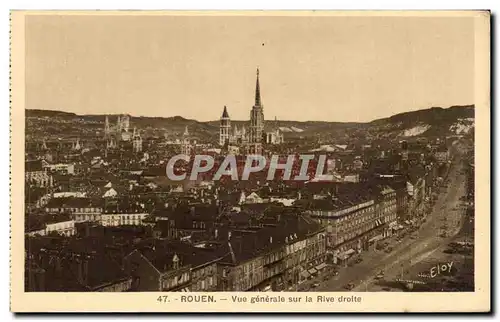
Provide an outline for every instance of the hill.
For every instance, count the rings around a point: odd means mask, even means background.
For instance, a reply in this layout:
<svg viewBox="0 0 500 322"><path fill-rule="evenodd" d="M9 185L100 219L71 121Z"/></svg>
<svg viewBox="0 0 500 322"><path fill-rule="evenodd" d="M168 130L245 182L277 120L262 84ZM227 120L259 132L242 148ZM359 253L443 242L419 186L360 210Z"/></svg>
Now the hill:
<svg viewBox="0 0 500 322"><path fill-rule="evenodd" d="M436 107L397 114L390 117L376 120L369 123L369 128L391 136L413 137L414 136L436 136L449 135L468 134L474 127L474 105L467 105L465 106L454 106L447 108Z"/></svg>
<svg viewBox="0 0 500 322"><path fill-rule="evenodd" d="M375 120L367 123L312 121L304 121L270 120L266 122L266 128L280 127L287 137L308 137L344 139L355 137L374 138L387 138L454 135L472 133L474 126L474 105L454 106L447 108L436 107L397 114L389 117ZM176 136L182 134L187 126L190 134L195 138L217 140L219 129L219 121L202 122L177 116L165 118L160 117L130 116L131 127L136 127L149 135L156 136ZM26 118L30 121L27 133L34 127L43 133L43 127L50 126L52 135L59 128L69 131L74 135L78 135L78 130L84 128L97 132L101 131L104 125L105 115L78 115L74 113L46 110L26 110ZM248 122L235 120L231 122L240 128L244 126L248 127ZM111 124L115 123L118 115L108 115ZM70 127L71 123L80 123L79 127Z"/></svg>
<svg viewBox="0 0 500 322"><path fill-rule="evenodd" d="M29 109L26 109L26 112L25 117L54 117L73 118L78 116L74 113L61 111L49 110Z"/></svg>

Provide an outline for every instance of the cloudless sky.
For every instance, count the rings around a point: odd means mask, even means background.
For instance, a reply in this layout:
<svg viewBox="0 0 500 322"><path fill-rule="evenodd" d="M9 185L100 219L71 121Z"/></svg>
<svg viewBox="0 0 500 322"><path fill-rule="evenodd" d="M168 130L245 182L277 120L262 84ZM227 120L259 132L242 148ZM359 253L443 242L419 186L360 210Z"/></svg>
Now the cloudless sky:
<svg viewBox="0 0 500 322"><path fill-rule="evenodd" d="M219 119L225 104L232 119L248 120L254 98L256 67L260 68L261 91L265 118L286 120L367 121L406 111L439 106L474 104L474 30L473 17L382 17L198 16L104 16L46 15L26 17L26 107L30 109L53 109L85 114L109 114L126 113L136 116L181 116L202 121Z"/></svg>

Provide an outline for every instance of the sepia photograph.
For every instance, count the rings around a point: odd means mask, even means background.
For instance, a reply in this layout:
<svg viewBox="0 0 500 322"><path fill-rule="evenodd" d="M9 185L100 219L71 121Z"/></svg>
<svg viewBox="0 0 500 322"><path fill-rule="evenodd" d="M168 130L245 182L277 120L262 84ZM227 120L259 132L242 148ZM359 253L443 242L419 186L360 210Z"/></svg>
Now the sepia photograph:
<svg viewBox="0 0 500 322"><path fill-rule="evenodd" d="M375 304L383 299L389 311L424 311L428 309L489 311L490 274L489 147L489 12L310 12L64 12L11 12L12 57L12 173L11 222L13 303L17 309L55 310L65 303L78 310L94 310L121 293L133 304L136 296L150 296L143 303L147 310L172 311L174 305L192 311L197 304L214 311L253 310L304 310L320 307L327 311L387 310ZM125 301L107 306L127 310ZM45 304L51 296L68 299ZM437 299L425 302L418 294ZM19 304L21 298L38 300ZM76 300L81 296L97 303Z"/></svg>

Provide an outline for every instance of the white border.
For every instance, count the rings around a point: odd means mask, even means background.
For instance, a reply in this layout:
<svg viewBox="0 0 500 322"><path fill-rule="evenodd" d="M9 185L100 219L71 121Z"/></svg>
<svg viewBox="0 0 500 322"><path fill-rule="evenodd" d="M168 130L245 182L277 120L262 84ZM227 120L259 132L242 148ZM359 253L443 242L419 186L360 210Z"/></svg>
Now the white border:
<svg viewBox="0 0 500 322"><path fill-rule="evenodd" d="M430 0L408 1L403 2L399 1L337 1L333 3L326 1L308 0L307 2L290 0L281 2L266 0L242 1L236 2L213 0L209 2L203 1L153 1L143 0L139 2L126 0L105 2L92 0L82 1L41 1L2 1L3 22L0 26L0 35L4 49L0 51L3 72L3 77L0 77L0 90L1 100L6 106L9 98L8 85L9 34L8 9L85 9L89 10L96 9L172 9L257 9L334 9L338 10L347 9L380 9L384 10L393 9L427 9L431 10L448 9L492 9L494 13L498 13L500 5L498 1L440 1ZM9 146L9 109L7 105L3 110L3 114L0 118L0 149L4 152L0 162L2 170L0 172L0 188L4 217L3 231L4 242L1 248L4 265L0 266L1 272L0 279L1 299L6 307L9 302L9 270L7 266L9 255L8 229L9 179L7 170L9 166L8 154ZM13 320L14 316L6 310L2 310L2 320ZM344 317L336 316L335 319L341 319L360 320L360 317ZM271 317L254 317L260 321L271 320ZM438 319L425 316L417 318L433 321ZM493 243L498 245L498 234L493 234L494 238ZM92 316L86 316L81 318L90 320ZM225 318L219 316L210 318L215 319ZM498 190L494 197L500 196ZM492 289L497 289L498 285L494 285ZM30 317L26 320L34 319L37 317ZM177 320L173 316L167 318ZM496 227L498 232L499 219ZM70 319L66 316L63 320ZM498 40L496 36L493 42ZM104 320L103 317L96 320ZM193 319L200 317L189 317ZM304 315L299 318L306 318Z"/></svg>

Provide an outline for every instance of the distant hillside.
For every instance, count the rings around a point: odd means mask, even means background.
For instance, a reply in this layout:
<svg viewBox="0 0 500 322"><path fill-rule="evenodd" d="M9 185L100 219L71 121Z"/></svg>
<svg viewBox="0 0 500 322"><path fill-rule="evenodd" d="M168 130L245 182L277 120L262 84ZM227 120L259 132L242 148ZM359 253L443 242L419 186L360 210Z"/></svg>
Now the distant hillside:
<svg viewBox="0 0 500 322"><path fill-rule="evenodd" d="M434 107L427 109L402 113L365 123L344 122L308 121L276 121L270 120L266 121L266 130L278 126L288 137L301 136L311 136L328 139L336 138L347 139L354 137L373 138L389 138L427 136L436 136L472 133L474 126L474 105L466 106L453 106L449 108ZM159 117L130 116L131 127L136 127L156 136L164 134L174 136L184 132L186 125L191 136L206 139L216 139L219 131L219 121L202 122L177 116L165 118ZM38 118L44 125L37 130L42 130L43 126L52 126L52 134L58 128L55 124L79 122L78 123L88 124L87 130L91 128L96 131L101 131L104 124L105 115L79 115L67 112L44 110L26 110L26 118L36 123ZM239 128L244 126L248 127L248 121L235 121L230 122ZM111 124L115 124L118 115L108 115ZM76 135L79 129L74 127L72 134Z"/></svg>
<svg viewBox="0 0 500 322"><path fill-rule="evenodd" d="M59 111L51 110L28 109L27 109L26 110L26 117L65 117L72 118L77 116L75 113Z"/></svg>
<svg viewBox="0 0 500 322"><path fill-rule="evenodd" d="M397 114L390 117L376 120L369 123L371 128L385 134L405 137L420 136L453 135L451 134L467 134L474 128L474 105L468 105L466 106L453 106L449 108L434 107L427 109Z"/></svg>
<svg viewBox="0 0 500 322"><path fill-rule="evenodd" d="M460 118L474 118L474 105L468 105L466 106L454 106L447 108L436 107L397 114L389 117L375 120L369 123L377 125L384 122L395 123L401 123L405 126L413 125L415 122L419 123L434 124L438 125L440 124L452 122Z"/></svg>

